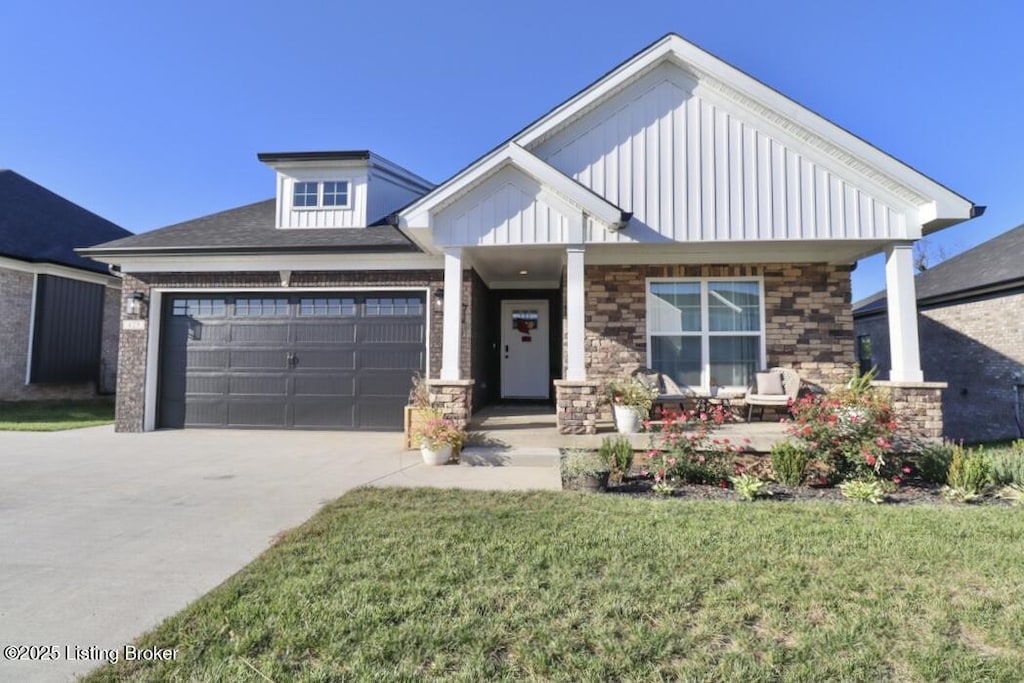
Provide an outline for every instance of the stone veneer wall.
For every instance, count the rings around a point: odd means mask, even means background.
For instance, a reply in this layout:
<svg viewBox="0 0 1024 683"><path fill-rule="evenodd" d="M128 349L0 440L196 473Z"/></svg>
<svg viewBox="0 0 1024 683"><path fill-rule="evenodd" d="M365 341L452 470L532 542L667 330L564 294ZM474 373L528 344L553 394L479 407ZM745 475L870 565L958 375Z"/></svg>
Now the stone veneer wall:
<svg viewBox="0 0 1024 683"><path fill-rule="evenodd" d="M429 359L430 377L439 377L442 350L443 314L435 305L435 296L438 289L443 287L444 275L442 270L405 270L401 271L293 271L288 289L298 292L310 288L345 287L430 287L426 302L429 309ZM146 318L141 329L121 330L119 350L119 369L117 385L116 431L137 432L144 429L145 378L147 359L148 327L154 322ZM152 288L205 288L225 290L266 287L281 290L280 274L273 272L162 273L124 275L122 299L137 291L150 296ZM468 270L463 283L463 330L460 361L462 377L469 377L472 319L472 288Z"/></svg>
<svg viewBox="0 0 1024 683"><path fill-rule="evenodd" d="M470 379L460 380L449 380L431 379L428 383L431 405L442 412L445 417L452 420L464 428L468 426L473 409L473 390L474 380Z"/></svg>
<svg viewBox="0 0 1024 683"><path fill-rule="evenodd" d="M98 393L95 382L60 384L25 384L33 300L33 273L0 268L0 327L0 400L37 400L94 398ZM100 366L101 380L107 377L111 384L99 387L99 391L113 391L112 378L116 371L120 302L118 289L104 287L104 312Z"/></svg>
<svg viewBox="0 0 1024 683"><path fill-rule="evenodd" d="M922 369L925 379L947 383L949 388L942 393L943 436L952 440L985 441L1018 438L1021 434L1015 413L1018 399L1014 393L1024 392L1024 291L1017 289L921 308L918 318ZM886 379L891 365L890 358L888 321L885 313L857 318L855 325L857 335L869 335L872 343L872 362L881 369L880 378Z"/></svg>
<svg viewBox="0 0 1024 683"><path fill-rule="evenodd" d="M588 378L603 381L620 378L647 364L646 317L646 279L654 277L763 277L764 285L767 366L792 367L800 373L803 380L827 388L845 382L855 364L851 300L850 267L818 263L799 264L721 265L696 265L586 266L586 326L585 353Z"/></svg>
<svg viewBox="0 0 1024 683"><path fill-rule="evenodd" d="M556 420L559 434L595 434L597 430L597 422L600 412L601 395L600 390L601 383L596 381L587 381L555 380L556 400Z"/></svg>
<svg viewBox="0 0 1024 683"><path fill-rule="evenodd" d="M872 384L889 393L893 406L893 410L899 428L898 433L905 438L941 439L943 435L943 390L947 385L943 382L894 383L886 381L879 381Z"/></svg>

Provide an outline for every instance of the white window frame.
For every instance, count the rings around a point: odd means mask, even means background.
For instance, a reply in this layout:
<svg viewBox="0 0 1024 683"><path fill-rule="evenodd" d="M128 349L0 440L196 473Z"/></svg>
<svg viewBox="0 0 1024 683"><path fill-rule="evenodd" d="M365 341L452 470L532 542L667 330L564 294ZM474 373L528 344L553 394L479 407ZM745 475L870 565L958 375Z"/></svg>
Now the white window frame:
<svg viewBox="0 0 1024 683"><path fill-rule="evenodd" d="M652 336L678 336L701 337L701 385L697 387L685 387L705 394L710 392L710 337L760 336L759 361L758 371L766 368L766 325L764 280L762 276L717 276L713 277L646 277L645 286L646 363L648 367L653 367L652 348ZM759 291L759 303L760 329L756 332L714 332L710 331L708 299L709 284L715 282L757 282ZM701 332L656 332L652 331L651 316L647 313L650 309L651 287L652 283L700 283ZM723 387L728 390L747 390L746 386L730 385Z"/></svg>
<svg viewBox="0 0 1024 683"><path fill-rule="evenodd" d="M349 179L306 180L298 179L293 179L291 187L291 207L293 211L332 210L346 210L352 208L353 182ZM346 200L346 204L342 205L324 205L324 186L325 182L340 183L345 183L347 187ZM295 196L296 186L300 183L313 183L316 187L316 204L311 206L297 206L295 203Z"/></svg>

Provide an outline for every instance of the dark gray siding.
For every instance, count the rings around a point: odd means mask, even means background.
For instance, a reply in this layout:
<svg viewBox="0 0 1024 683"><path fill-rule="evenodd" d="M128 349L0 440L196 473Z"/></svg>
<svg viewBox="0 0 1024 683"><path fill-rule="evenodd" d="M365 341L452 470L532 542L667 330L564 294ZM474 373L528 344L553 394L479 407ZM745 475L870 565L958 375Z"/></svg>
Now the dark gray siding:
<svg viewBox="0 0 1024 683"><path fill-rule="evenodd" d="M35 318L33 331L31 383L45 383L93 381L98 378L101 350L104 294L104 286L50 275L39 275L37 283Z"/></svg>

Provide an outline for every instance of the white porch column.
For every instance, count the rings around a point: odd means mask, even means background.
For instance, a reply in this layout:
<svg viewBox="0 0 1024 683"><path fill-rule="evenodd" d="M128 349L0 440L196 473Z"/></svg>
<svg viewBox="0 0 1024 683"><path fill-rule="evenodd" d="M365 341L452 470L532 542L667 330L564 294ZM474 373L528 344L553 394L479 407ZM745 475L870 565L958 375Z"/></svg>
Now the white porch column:
<svg viewBox="0 0 1024 683"><path fill-rule="evenodd" d="M566 288L567 310L567 362L566 381L582 381L586 379L586 373L584 359L585 317L584 247L580 246L569 246L567 250L567 279Z"/></svg>
<svg viewBox="0 0 1024 683"><path fill-rule="evenodd" d="M891 361L890 380L894 382L919 382L923 381L920 359L912 242L890 244L886 249L886 280Z"/></svg>
<svg viewBox="0 0 1024 683"><path fill-rule="evenodd" d="M461 319L462 303L462 249L445 249L444 297L443 302L443 329L442 362L440 372L440 380L460 380Z"/></svg>

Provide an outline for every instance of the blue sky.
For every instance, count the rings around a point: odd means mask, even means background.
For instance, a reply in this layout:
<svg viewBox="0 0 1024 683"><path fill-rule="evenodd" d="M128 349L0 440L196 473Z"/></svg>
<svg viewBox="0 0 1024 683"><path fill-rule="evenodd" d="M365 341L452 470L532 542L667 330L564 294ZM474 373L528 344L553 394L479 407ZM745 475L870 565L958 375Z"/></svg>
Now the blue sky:
<svg viewBox="0 0 1024 683"><path fill-rule="evenodd" d="M663 34L675 31L988 209L986 216L935 235L932 248L951 255L1024 222L1024 58L1018 44L1024 13L1020 3L980 1L737 2L644 1L388 2L146 1L94 2L3 0L0 11L0 163L137 233L269 197L273 195L273 172L256 160L256 152L368 148L439 182ZM884 286L880 257L864 260L853 275L855 300Z"/></svg>

